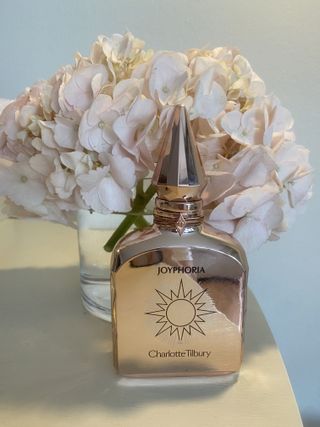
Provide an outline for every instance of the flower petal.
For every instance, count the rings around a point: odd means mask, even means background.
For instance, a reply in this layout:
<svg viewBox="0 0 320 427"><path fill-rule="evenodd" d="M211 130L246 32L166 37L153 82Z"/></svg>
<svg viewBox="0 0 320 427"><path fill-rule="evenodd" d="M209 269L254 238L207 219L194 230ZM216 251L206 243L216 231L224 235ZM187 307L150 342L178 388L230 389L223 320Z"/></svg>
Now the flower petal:
<svg viewBox="0 0 320 427"><path fill-rule="evenodd" d="M247 252L250 252L260 247L264 243L268 240L270 233L264 223L254 218L250 217L245 217L240 220L239 221L233 234L233 235L242 245Z"/></svg>
<svg viewBox="0 0 320 427"><path fill-rule="evenodd" d="M133 161L127 157L123 157L119 155L115 156L109 155L110 172L115 181L120 185L125 188L130 189L134 186L136 181L135 170L135 166Z"/></svg>
<svg viewBox="0 0 320 427"><path fill-rule="evenodd" d="M201 79L195 92L194 103L191 112L191 118L200 117L206 119L214 119L224 110L227 100L227 98L224 89L218 83L214 81L210 86L210 88L205 86Z"/></svg>

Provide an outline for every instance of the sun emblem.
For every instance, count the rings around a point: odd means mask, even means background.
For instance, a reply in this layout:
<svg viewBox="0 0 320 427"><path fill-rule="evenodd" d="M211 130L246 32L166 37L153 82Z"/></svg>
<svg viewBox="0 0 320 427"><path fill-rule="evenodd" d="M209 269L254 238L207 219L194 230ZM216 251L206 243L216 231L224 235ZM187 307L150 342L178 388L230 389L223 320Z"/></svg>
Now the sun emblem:
<svg viewBox="0 0 320 427"><path fill-rule="evenodd" d="M167 331L171 337L175 333L180 341L186 332L190 337L193 331L205 335L201 324L206 323L203 317L215 313L217 311L208 309L204 306L208 303L202 300L206 290L201 291L194 296L192 290L186 292L182 279L181 280L177 292L170 290L170 296L156 289L157 294L159 295L162 301L156 304L160 308L157 310L145 313L145 314L158 317L157 324L159 324L160 328L155 336L159 336Z"/></svg>

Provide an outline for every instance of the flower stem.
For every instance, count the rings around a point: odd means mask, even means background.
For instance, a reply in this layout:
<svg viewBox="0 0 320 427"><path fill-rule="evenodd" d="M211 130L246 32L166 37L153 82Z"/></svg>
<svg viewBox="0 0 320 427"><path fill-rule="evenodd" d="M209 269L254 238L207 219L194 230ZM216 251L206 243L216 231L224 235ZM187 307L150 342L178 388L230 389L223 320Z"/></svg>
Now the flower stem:
<svg viewBox="0 0 320 427"><path fill-rule="evenodd" d="M151 225L150 224L143 216L137 216L134 222L134 223L139 230L141 230Z"/></svg>
<svg viewBox="0 0 320 427"><path fill-rule="evenodd" d="M151 184L146 191L143 191L141 182L137 184L137 193L133 201L131 210L126 216L113 233L109 239L104 246L104 251L111 252L120 238L123 237L133 224L137 225L138 229L142 229L150 225L143 217L145 207L153 197L156 191L155 187Z"/></svg>

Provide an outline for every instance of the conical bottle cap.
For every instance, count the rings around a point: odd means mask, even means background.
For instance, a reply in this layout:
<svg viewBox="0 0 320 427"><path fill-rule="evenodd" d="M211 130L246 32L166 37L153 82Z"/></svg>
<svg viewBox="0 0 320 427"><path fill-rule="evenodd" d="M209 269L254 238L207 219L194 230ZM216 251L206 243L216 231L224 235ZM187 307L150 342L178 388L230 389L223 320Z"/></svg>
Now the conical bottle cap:
<svg viewBox="0 0 320 427"><path fill-rule="evenodd" d="M192 200L201 198L201 193L205 185L205 174L195 140L188 114L185 107L176 105L171 122L165 136L157 165L153 177L153 183L157 188L157 192L160 197L169 200Z"/></svg>

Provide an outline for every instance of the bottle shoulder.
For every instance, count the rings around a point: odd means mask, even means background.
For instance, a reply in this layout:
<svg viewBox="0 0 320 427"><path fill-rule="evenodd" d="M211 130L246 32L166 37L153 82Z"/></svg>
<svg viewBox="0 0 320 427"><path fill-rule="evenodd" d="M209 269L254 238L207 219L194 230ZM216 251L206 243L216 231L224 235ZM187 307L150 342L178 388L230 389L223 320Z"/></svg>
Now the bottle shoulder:
<svg viewBox="0 0 320 427"><path fill-rule="evenodd" d="M204 250L210 252L219 252L233 259L243 266L246 271L248 269L246 256L244 250L238 241L225 233L222 233L206 224L203 224L192 231L185 232L180 235L176 232L160 228L155 224L145 229L134 231L128 234L118 242L114 250L114 258L121 257L121 263L143 253L151 252L157 249L175 247Z"/></svg>

